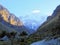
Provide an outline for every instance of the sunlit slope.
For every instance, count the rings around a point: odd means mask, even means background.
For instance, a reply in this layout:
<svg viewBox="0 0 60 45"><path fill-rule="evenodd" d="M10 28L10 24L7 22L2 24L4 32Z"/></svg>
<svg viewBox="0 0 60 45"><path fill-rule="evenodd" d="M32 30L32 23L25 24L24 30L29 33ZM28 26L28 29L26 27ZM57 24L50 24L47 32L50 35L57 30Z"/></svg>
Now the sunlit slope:
<svg viewBox="0 0 60 45"><path fill-rule="evenodd" d="M29 33L27 34L31 34L28 32L31 31L29 29L25 27L22 21L16 16L12 13L8 11L9 10L1 5L0 6L0 21L2 25L3 23L5 27L6 25L6 29L7 27L9 31L15 30L16 31L20 33L23 31L25 31ZM2 28L3 28L3 27L2 26Z"/></svg>

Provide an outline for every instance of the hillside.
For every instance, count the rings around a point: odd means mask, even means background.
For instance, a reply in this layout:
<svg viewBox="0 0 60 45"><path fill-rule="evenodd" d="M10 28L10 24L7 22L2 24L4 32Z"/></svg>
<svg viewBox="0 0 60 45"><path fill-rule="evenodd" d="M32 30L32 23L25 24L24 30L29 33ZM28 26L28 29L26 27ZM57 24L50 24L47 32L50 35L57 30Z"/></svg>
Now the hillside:
<svg viewBox="0 0 60 45"><path fill-rule="evenodd" d="M0 24L0 31L5 31L9 32L16 31L14 29L6 26L1 23Z"/></svg>
<svg viewBox="0 0 60 45"><path fill-rule="evenodd" d="M29 42L27 43L31 43L45 39L48 40L52 39L56 39L56 38L60 37L60 5L58 6L57 7L54 11L52 15L52 16L47 17L47 19L37 30L37 32L31 35L30 36L27 41Z"/></svg>
<svg viewBox="0 0 60 45"><path fill-rule="evenodd" d="M13 14L9 12L6 8L1 5L0 6L0 25L1 23L0 27L0 31L1 29L4 30L2 29L11 31L13 30L20 33L20 32L25 31L29 34L30 34L29 31L30 30L26 28L21 20ZM2 28L1 27L2 24Z"/></svg>

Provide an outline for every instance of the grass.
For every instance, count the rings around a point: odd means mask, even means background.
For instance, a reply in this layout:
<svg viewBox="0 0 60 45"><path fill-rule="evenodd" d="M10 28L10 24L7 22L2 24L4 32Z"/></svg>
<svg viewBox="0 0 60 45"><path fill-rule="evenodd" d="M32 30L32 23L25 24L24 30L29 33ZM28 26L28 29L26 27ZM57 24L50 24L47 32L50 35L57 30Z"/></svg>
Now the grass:
<svg viewBox="0 0 60 45"><path fill-rule="evenodd" d="M1 41L0 40L0 45L8 45L7 42Z"/></svg>

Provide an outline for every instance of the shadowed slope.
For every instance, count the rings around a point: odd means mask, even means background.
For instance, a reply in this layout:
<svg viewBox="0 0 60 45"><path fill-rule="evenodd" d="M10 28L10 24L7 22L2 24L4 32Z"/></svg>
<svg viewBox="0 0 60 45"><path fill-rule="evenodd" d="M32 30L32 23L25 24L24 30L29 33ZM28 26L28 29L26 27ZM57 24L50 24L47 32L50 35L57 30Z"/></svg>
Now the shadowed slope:
<svg viewBox="0 0 60 45"><path fill-rule="evenodd" d="M58 11L57 9L59 8L59 10L60 10L60 5L56 8L56 10L54 11L55 15L53 13L52 16L48 17L47 20L37 29L37 32L31 35L30 35L30 37L28 38L28 43L31 43L45 39L49 40L49 39L55 39L57 38L60 37L60 11ZM56 10L57 10L57 11Z"/></svg>

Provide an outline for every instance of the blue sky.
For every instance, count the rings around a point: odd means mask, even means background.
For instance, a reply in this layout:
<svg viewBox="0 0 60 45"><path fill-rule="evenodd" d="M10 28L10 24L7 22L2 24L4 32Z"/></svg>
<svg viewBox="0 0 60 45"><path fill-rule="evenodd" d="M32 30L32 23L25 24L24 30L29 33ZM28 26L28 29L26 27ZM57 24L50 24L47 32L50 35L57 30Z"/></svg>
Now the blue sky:
<svg viewBox="0 0 60 45"><path fill-rule="evenodd" d="M47 16L51 15L56 7L60 4L60 0L0 0L0 4L1 4L8 9L11 13L15 14L15 15L23 20L23 21L28 20L35 20L40 23L41 21L42 23L46 18ZM42 21L42 20L43 20L43 21Z"/></svg>
<svg viewBox="0 0 60 45"><path fill-rule="evenodd" d="M35 10L40 10L40 14L46 14L44 15L51 14L56 7L57 6L60 4L60 1L58 0L0 0L0 3L7 8L10 12L15 14L15 15L19 17L21 15L26 15L30 14L28 15L33 14L31 13Z"/></svg>
<svg viewBox="0 0 60 45"><path fill-rule="evenodd" d="M15 14L15 15L19 17L19 16L24 15L28 15L33 14L31 13L35 10L39 10L40 12L39 11L40 14L39 15L43 14L48 15L46 14L51 14L56 7L57 6L60 4L60 0L0 0L0 3L7 8L10 12Z"/></svg>

